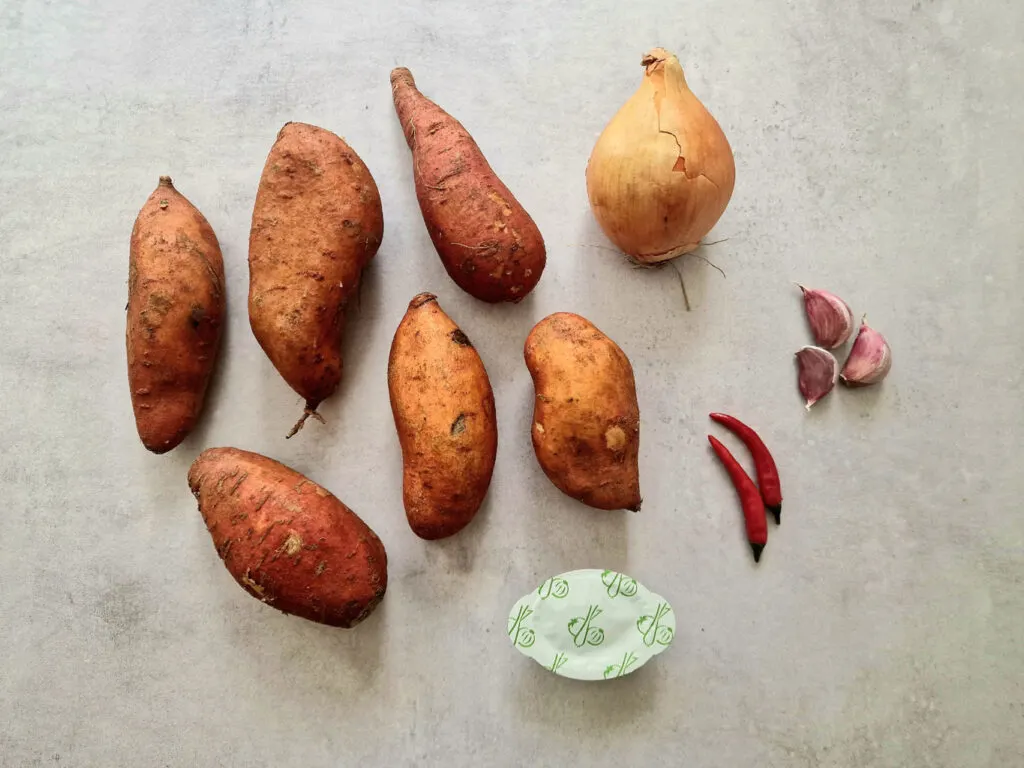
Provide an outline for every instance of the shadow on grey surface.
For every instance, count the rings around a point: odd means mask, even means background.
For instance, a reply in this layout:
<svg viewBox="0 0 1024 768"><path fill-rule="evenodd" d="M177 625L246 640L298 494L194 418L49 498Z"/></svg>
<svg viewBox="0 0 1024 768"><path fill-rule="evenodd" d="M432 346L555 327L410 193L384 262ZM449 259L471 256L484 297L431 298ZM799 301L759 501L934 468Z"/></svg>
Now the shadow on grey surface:
<svg viewBox="0 0 1024 768"><path fill-rule="evenodd" d="M715 290L708 282L710 271L718 271L720 277L725 279L726 271L715 261L716 247L727 240L714 239L703 243L695 251L670 260L649 265L636 263L616 247L604 234L588 211L581 238L583 242L577 244L577 249L587 254L586 258L602 258L614 264L615 278L641 285L644 278L658 280L659 284L655 290L664 290L659 281L666 280L675 284L678 291L680 309L695 311L705 304L708 294ZM605 266L602 270L612 268Z"/></svg>
<svg viewBox="0 0 1024 768"><path fill-rule="evenodd" d="M238 650L238 659L259 678L271 675L276 679L262 681L271 690L282 683L294 690L320 690L350 698L362 691L373 687L382 668L382 651L388 607L387 594L369 617L350 630L318 624L299 617L286 615L268 606L262 606L236 586L239 593L223 620L231 624L230 631L235 637L230 646Z"/></svg>
<svg viewBox="0 0 1024 768"><path fill-rule="evenodd" d="M139 455L147 458L141 471L147 479L145 486L156 489L161 487L163 479L169 476L178 478L179 486L187 491L186 477L191 464L202 451L209 447L209 435L224 393L228 376L224 370L227 364L230 330L227 313L225 311L220 347L206 392L202 409L193 428L175 448L163 454L156 454L147 450L139 438L132 409L130 388L125 387L123 404L131 416L130 431L126 433L126 440Z"/></svg>
<svg viewBox="0 0 1024 768"><path fill-rule="evenodd" d="M861 418L869 418L881 399L888 394L894 404L898 404L899 400L895 387L891 385L887 386L888 382L884 381L873 385L852 387L844 384L840 381L836 385L834 395L838 395L845 403L844 407L847 411L858 410ZM887 417L892 415L892 411L887 411ZM887 394L886 389L891 390Z"/></svg>
<svg viewBox="0 0 1024 768"><path fill-rule="evenodd" d="M476 553L480 551L494 512L492 502L493 494L489 492L471 522L458 532L445 538L429 541L425 540L421 541L428 570L448 574L469 574L473 569ZM410 529L409 535L415 536Z"/></svg>
<svg viewBox="0 0 1024 768"><path fill-rule="evenodd" d="M476 554L484 549L490 502L486 500L472 522L461 531L446 538L434 540L421 540L405 524L401 533L414 543L415 553L410 553L406 548L407 556L390 571L396 587L400 584L407 598L411 597L420 605L428 605L439 600L446 604L464 598L473 579Z"/></svg>
<svg viewBox="0 0 1024 768"><path fill-rule="evenodd" d="M532 445L532 437L526 437L528 455L522 459L530 469L529 476L520 479L527 497L533 501L517 513L530 519L526 530L540 532L534 542L542 572L535 574L537 584L550 576L573 569L593 567L628 571L628 524L635 513L624 510L606 510L594 509L567 495L557 488L540 465ZM523 409L529 414L528 420L524 420L524 431L533 421L535 391L532 382L523 382ZM531 583L523 587L537 586Z"/></svg>
<svg viewBox="0 0 1024 768"><path fill-rule="evenodd" d="M628 551L628 529L630 521L636 513L624 510L605 510L593 509L564 495L565 505L554 513L560 516L559 522L567 530L576 532L575 537L560 537L561 551L555 559L566 563L562 571L584 568L608 569L629 572ZM542 575L543 579L555 575L556 571Z"/></svg>
<svg viewBox="0 0 1024 768"><path fill-rule="evenodd" d="M373 259L362 272L357 294L350 299L346 311L341 347L342 363L341 381L337 389L318 409L327 425L307 423L306 427L326 427L333 430L340 429L342 404L351 396L350 392L369 382L381 381L363 371L370 347L369 340L373 335L371 328L372 324L379 322L382 316L381 311L382 293L380 283L380 269Z"/></svg>
<svg viewBox="0 0 1024 768"><path fill-rule="evenodd" d="M229 364L230 348L232 332L228 318L229 306L225 311L220 346L205 396L203 407L196 424L192 431L175 450L191 456L189 464L204 450L209 447L209 434L217 412L225 412L223 401L228 395L226 391L226 382L229 377L226 369Z"/></svg>
<svg viewBox="0 0 1024 768"><path fill-rule="evenodd" d="M588 733L604 733L635 730L638 724L657 708L662 678L657 668L661 659L655 658L634 672L623 677L605 681L582 681L560 677L544 669L537 663L525 658L517 665L513 688L516 709L523 720L546 729L585 738Z"/></svg>

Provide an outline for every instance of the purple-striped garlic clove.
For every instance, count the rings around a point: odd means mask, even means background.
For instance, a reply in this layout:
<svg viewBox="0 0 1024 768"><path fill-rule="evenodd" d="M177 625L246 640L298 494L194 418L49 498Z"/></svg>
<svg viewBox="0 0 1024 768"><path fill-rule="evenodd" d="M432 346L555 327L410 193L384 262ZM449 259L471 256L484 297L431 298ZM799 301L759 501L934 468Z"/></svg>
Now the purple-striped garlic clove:
<svg viewBox="0 0 1024 768"><path fill-rule="evenodd" d="M885 378L891 367L892 357L890 345L879 332L868 326L864 317L849 355L843 367L841 375L844 384L853 387L874 384Z"/></svg>
<svg viewBox="0 0 1024 768"><path fill-rule="evenodd" d="M851 309L841 298L827 291L806 288L805 286L798 284L803 294L806 313L811 330L817 345L826 349L833 349L845 343L851 336L853 329L853 317Z"/></svg>
<svg viewBox="0 0 1024 768"><path fill-rule="evenodd" d="M805 346L796 353L799 373L798 378L799 389L806 401L805 407L808 411L817 402L826 396L834 388L838 374L838 364L834 356L828 351L820 347L810 346Z"/></svg>

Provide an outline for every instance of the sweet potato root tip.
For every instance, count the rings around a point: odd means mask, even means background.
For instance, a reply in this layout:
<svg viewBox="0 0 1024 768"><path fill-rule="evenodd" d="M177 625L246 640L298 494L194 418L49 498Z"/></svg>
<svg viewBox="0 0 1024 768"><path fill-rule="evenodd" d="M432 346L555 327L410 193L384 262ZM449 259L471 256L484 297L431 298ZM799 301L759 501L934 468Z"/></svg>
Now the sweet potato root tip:
<svg viewBox="0 0 1024 768"><path fill-rule="evenodd" d="M152 453L159 455L167 453L179 444L184 439L184 435L179 437L175 436L167 439L161 442L155 442L151 440L143 439L142 441L145 448Z"/></svg>
<svg viewBox="0 0 1024 768"><path fill-rule="evenodd" d="M302 415L286 436L286 439L289 439L296 435L303 427L307 419L311 417L322 424L327 424L324 419L316 410L318 404L311 406L308 402Z"/></svg>
<svg viewBox="0 0 1024 768"><path fill-rule="evenodd" d="M410 70L404 67L398 67L393 69L390 75L390 80L393 88L399 85L406 85L415 88L416 86L414 78Z"/></svg>
<svg viewBox="0 0 1024 768"><path fill-rule="evenodd" d="M432 301L436 301L437 297L430 293L424 292L416 296L410 301L409 306L410 309L414 309Z"/></svg>

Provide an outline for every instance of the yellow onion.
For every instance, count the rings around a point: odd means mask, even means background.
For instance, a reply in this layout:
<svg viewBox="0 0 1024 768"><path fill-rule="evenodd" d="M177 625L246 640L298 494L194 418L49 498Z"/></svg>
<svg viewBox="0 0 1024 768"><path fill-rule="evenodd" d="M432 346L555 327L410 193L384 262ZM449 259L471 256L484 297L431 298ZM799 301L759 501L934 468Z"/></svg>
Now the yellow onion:
<svg viewBox="0 0 1024 768"><path fill-rule="evenodd" d="M694 250L725 211L735 185L735 167L731 148L718 123L689 89L677 57L657 47L643 57L644 77L638 90L608 123L593 149L587 168L587 189L592 209L604 233L627 255L641 263L662 262Z"/></svg>

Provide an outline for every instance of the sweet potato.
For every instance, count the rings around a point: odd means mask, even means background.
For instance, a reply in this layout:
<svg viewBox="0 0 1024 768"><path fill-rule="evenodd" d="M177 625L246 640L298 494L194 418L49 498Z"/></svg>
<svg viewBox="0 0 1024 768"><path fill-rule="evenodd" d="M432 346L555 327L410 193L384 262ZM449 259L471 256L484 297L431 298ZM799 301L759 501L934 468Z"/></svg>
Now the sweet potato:
<svg viewBox="0 0 1024 768"><path fill-rule="evenodd" d="M306 402L303 416L288 436L295 434L309 415L316 415L318 405L336 391L342 372L341 342L347 302L357 289L362 271L378 250L383 234L383 217L379 193L371 173L356 154L339 136L315 126L291 122L282 127L265 163L254 207L249 246L250 285L249 294L249 320L256 339L284 379Z"/></svg>
<svg viewBox="0 0 1024 768"><path fill-rule="evenodd" d="M384 596L387 584L387 556L381 541L357 515L325 489L291 469L262 455L232 448L215 448L204 451L189 468L188 481L217 551L231 575L250 595L281 611L332 626L350 628L368 616Z"/></svg>
<svg viewBox="0 0 1024 768"><path fill-rule="evenodd" d="M524 347L525 360L534 382L535 400L532 440L539 463L552 482L566 494L594 508L639 510L641 503L638 464L639 438L639 413L633 372L627 357L615 343L584 318L570 313L556 313L540 321L529 334Z"/></svg>
<svg viewBox="0 0 1024 768"><path fill-rule="evenodd" d="M397 68L390 73L395 108L412 155L417 197L429 234L447 272L461 288L475 297L487 302L520 301L535 287L547 262L543 239L535 223L493 171L474 140L462 125L419 91L409 69Z"/></svg>
<svg viewBox="0 0 1024 768"><path fill-rule="evenodd" d="M205 217L174 187L170 177L161 176L157 187L139 213L131 235L129 269L126 338L129 386L138 434L146 448L156 453L165 453L180 444L197 422L219 349L225 305L223 260L217 239Z"/></svg>
<svg viewBox="0 0 1024 768"><path fill-rule="evenodd" d="M395 334L389 358L388 381L391 405L403 454L404 504L411 529L423 539L436 539L452 535L467 525L475 516L487 492L494 467L497 444L497 426L492 389L483 362L468 338L440 307L434 295L425 292L413 298Z"/></svg>

